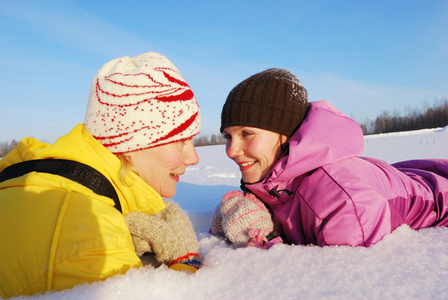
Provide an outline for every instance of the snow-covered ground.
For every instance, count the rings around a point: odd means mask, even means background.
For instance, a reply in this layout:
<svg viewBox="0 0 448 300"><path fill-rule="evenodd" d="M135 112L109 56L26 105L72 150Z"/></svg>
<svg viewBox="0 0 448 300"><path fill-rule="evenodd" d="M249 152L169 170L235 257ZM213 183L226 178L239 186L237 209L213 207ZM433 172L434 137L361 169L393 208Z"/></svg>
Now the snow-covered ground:
<svg viewBox="0 0 448 300"><path fill-rule="evenodd" d="M222 195L229 190L238 189L240 176L236 165L226 157L223 145L196 148L201 162L197 165L189 168L179 184L174 198L189 214L199 238L204 265L196 274L190 275L161 267L157 269L144 268L131 270L127 274L111 278L103 282L80 285L68 290L30 297L17 297L23 299L127 299L282 299L448 299L448 228L432 228L415 231L405 226L400 227L379 243L369 248L299 246L277 245L269 250L250 248L234 250L221 240L208 234L211 216ZM402 160L418 158L448 158L448 126L444 128L369 136L365 137L365 156L379 158L391 163Z"/></svg>

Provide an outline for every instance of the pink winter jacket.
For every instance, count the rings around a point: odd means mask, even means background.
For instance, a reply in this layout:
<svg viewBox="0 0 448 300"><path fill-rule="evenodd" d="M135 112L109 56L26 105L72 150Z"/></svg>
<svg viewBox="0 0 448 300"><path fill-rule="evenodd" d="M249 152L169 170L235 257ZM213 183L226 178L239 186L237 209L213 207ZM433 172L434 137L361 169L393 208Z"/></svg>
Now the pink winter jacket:
<svg viewBox="0 0 448 300"><path fill-rule="evenodd" d="M311 102L309 112L300 127L291 138L289 149L270 171L262 182L242 185L265 202L272 212L276 231L282 235L288 243L300 244L368 246L376 243L400 225L406 224L415 229L432 226L446 226L448 222L448 160L420 160L403 162L391 165L377 159L360 157L363 151L364 142L361 128L355 121L343 114L326 101Z"/></svg>

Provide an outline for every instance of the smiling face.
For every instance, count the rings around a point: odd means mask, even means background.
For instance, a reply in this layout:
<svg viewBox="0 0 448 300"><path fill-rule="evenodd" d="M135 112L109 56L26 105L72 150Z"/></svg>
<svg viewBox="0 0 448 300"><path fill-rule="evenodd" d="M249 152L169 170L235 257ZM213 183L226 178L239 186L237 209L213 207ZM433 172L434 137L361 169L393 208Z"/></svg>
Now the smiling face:
<svg viewBox="0 0 448 300"><path fill-rule="evenodd" d="M236 126L230 126L223 129L223 134L226 139L226 150L227 156L233 160L239 165L244 183L254 183L260 181L264 178L275 163L280 157L283 151L281 146L287 142L288 138L284 135L270 131L252 127Z"/></svg>
<svg viewBox="0 0 448 300"><path fill-rule="evenodd" d="M199 159L193 145L193 138L185 140L171 143L147 149L126 153L124 155L138 175L142 179L163 197L170 198L174 196L176 191L176 185L179 180L179 176L184 174L186 167L190 165L194 165L198 163Z"/></svg>

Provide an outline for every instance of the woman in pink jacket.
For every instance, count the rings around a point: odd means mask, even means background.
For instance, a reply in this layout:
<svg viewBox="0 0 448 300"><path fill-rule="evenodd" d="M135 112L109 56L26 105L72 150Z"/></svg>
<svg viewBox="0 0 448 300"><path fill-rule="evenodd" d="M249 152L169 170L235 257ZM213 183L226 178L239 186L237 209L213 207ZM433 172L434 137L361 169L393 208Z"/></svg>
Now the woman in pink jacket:
<svg viewBox="0 0 448 300"><path fill-rule="evenodd" d="M270 69L247 78L230 92L222 110L221 131L227 140L226 147L227 155L239 165L242 176L241 187L244 192L234 191L225 194L212 219L211 232L225 237L236 246L254 246L266 248L279 241L294 244L369 246L376 243L400 225L405 224L415 229L434 226L446 226L448 222L448 159L406 161L390 165L378 159L362 157L364 144L362 130L356 122L339 111L326 101L307 102L307 92L296 76L284 69Z"/></svg>

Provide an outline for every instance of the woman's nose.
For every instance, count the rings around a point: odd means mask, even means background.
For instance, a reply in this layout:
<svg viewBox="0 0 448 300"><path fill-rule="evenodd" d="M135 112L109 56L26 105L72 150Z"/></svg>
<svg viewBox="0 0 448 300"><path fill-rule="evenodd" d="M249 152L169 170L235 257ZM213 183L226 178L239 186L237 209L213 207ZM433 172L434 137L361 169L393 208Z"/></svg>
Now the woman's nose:
<svg viewBox="0 0 448 300"><path fill-rule="evenodd" d="M194 165L198 164L199 160L199 158L195 149L195 148L192 143L191 144L189 147L185 161L185 165Z"/></svg>
<svg viewBox="0 0 448 300"><path fill-rule="evenodd" d="M243 151L241 147L237 141L231 140L233 141L227 141L226 146L226 152L228 157L233 159L234 158L242 155L243 153Z"/></svg>

